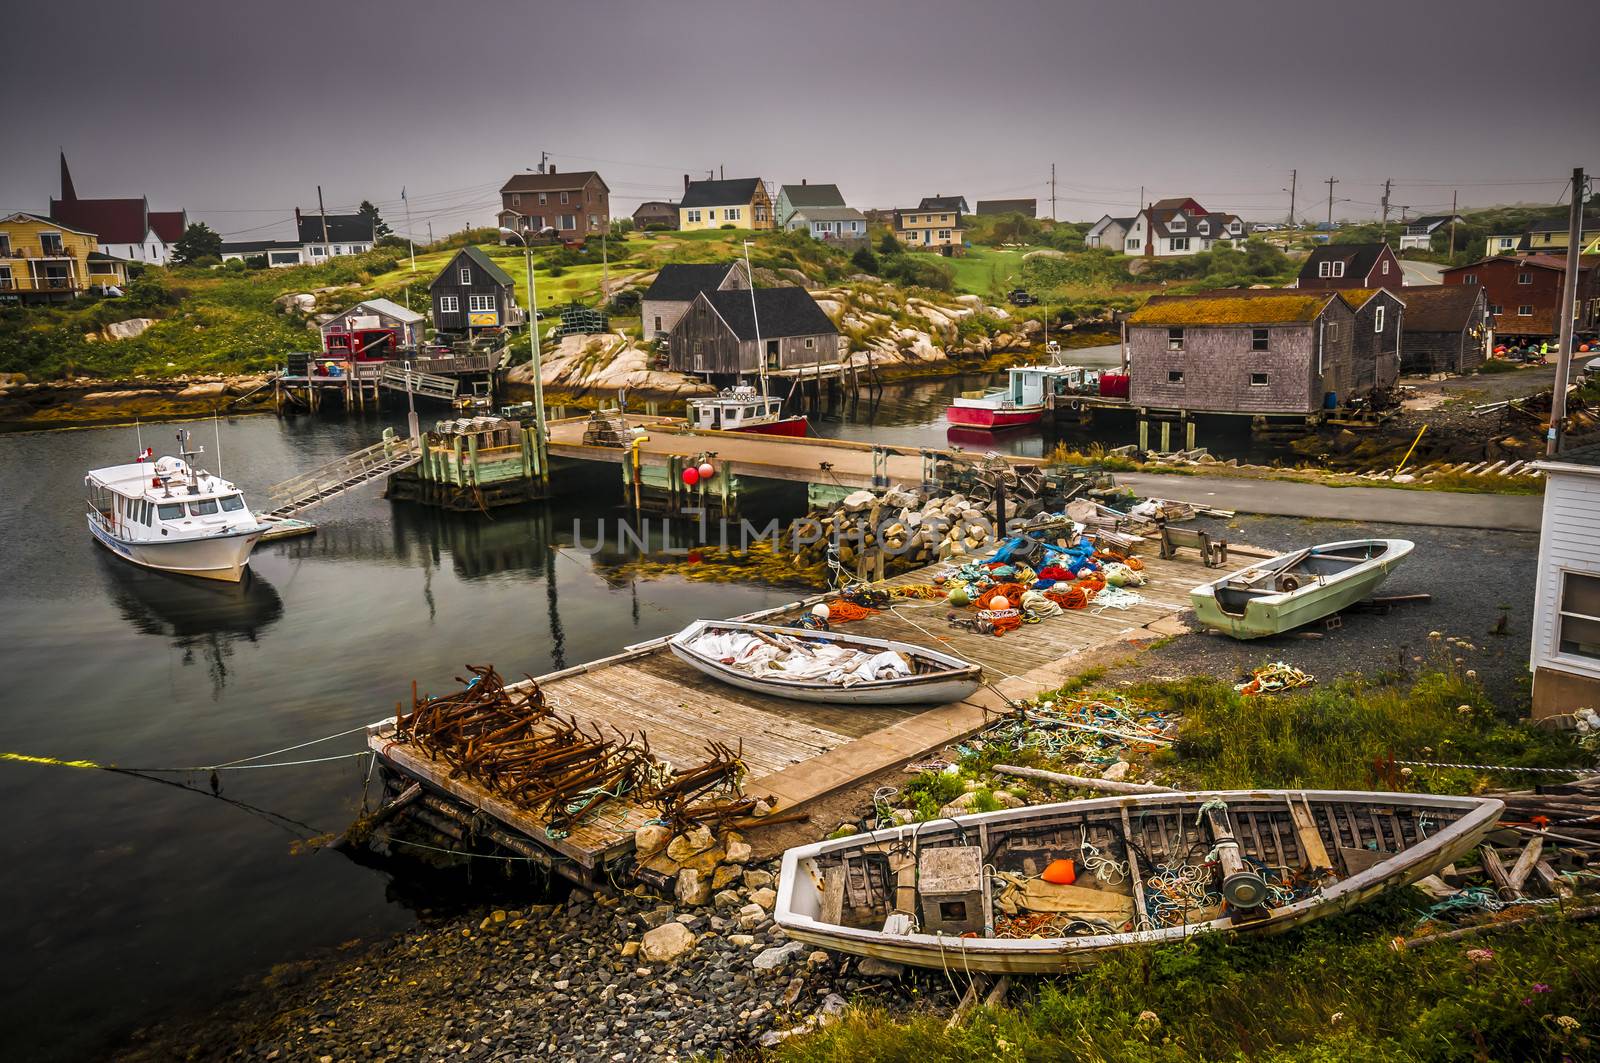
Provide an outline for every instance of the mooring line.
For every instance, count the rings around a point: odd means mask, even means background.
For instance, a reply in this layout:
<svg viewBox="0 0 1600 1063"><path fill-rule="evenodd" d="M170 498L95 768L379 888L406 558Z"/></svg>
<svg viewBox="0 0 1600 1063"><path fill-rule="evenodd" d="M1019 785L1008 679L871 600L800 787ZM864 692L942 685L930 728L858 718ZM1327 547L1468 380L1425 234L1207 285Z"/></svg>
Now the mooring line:
<svg viewBox="0 0 1600 1063"><path fill-rule="evenodd" d="M243 763L235 762L228 764L173 768L126 767L81 759L75 760L10 752L0 753L0 760L39 765L140 774L189 774L222 771L247 770L308 765L371 756L370 749L325 757L283 762L261 763Z"/></svg>

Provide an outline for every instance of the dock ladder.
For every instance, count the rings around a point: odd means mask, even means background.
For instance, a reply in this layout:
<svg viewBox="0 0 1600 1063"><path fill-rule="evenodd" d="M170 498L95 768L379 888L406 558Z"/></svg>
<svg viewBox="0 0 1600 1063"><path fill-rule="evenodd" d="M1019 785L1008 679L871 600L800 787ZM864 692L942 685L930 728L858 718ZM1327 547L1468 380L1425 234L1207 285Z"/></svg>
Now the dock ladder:
<svg viewBox="0 0 1600 1063"><path fill-rule="evenodd" d="M413 393L417 395L453 401L457 394L459 382L456 378L407 369L403 363L385 362L378 378L379 385L396 391Z"/></svg>

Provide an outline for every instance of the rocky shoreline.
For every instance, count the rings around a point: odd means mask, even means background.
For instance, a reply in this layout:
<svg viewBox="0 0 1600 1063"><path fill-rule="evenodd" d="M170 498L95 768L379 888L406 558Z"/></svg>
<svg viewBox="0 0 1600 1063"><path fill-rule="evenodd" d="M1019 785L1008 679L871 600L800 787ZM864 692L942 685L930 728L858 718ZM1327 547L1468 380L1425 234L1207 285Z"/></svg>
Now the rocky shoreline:
<svg viewBox="0 0 1600 1063"><path fill-rule="evenodd" d="M667 904L639 888L612 896L573 889L561 902L491 909L438 919L307 972L304 967L280 970L239 1000L194 1023L140 1029L113 1057L137 1063L172 1060L378 1060L417 1059L678 1060L746 1054L834 1020L851 1000L868 999L895 1010L951 1007L957 1001L948 981L934 972L904 973L894 966L838 957L790 939L772 920L774 863L740 869L706 904Z"/></svg>

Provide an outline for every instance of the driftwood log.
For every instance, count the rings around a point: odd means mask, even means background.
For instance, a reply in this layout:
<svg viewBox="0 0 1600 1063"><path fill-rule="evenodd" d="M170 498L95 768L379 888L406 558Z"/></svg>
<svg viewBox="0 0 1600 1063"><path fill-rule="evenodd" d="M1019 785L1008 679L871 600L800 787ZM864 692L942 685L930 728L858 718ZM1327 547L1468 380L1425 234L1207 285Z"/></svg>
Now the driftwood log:
<svg viewBox="0 0 1600 1063"><path fill-rule="evenodd" d="M1168 793L1179 792L1172 788L1142 783L1133 783L1077 776L1040 769L999 764L992 767L995 772L1012 776L1113 793Z"/></svg>

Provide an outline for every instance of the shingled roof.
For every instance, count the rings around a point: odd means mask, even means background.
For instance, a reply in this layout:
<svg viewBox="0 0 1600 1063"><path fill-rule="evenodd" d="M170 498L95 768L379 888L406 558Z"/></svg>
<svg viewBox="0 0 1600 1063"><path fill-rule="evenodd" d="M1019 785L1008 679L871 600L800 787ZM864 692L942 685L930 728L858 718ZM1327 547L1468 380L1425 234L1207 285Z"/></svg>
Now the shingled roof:
<svg viewBox="0 0 1600 1063"><path fill-rule="evenodd" d="M1343 261L1345 265L1344 276L1348 278L1362 278L1368 274L1388 245L1381 243L1328 244L1315 248L1303 264L1299 274L1301 278L1318 279L1320 264L1325 261Z"/></svg>
<svg viewBox="0 0 1600 1063"><path fill-rule="evenodd" d="M1332 291L1305 291L1284 289L1229 291L1183 295L1154 296L1127 320L1130 325L1176 326L1301 324L1311 322L1339 293Z"/></svg>
<svg viewBox="0 0 1600 1063"><path fill-rule="evenodd" d="M655 280L642 297L646 300L675 301L689 301L702 291L714 291L718 289L731 271L737 268L737 264L729 263L712 264L670 264L662 266Z"/></svg>
<svg viewBox="0 0 1600 1063"><path fill-rule="evenodd" d="M141 198L51 199L51 217L78 231L95 234L101 244L141 244L150 230L147 214L147 200Z"/></svg>
<svg viewBox="0 0 1600 1063"><path fill-rule="evenodd" d="M837 333L836 327L806 290L796 287L754 289L755 311L759 316L759 335L764 339ZM741 341L757 339L757 320L752 314L751 290L727 290L723 291L704 291L700 293Z"/></svg>
<svg viewBox="0 0 1600 1063"><path fill-rule="evenodd" d="M1407 332L1459 332L1475 322L1482 287L1474 284L1407 286L1404 290L1406 306L1404 325Z"/></svg>
<svg viewBox="0 0 1600 1063"><path fill-rule="evenodd" d="M752 201L761 182L759 178L695 181L689 184L680 203L681 208L696 208L746 204Z"/></svg>
<svg viewBox="0 0 1600 1063"><path fill-rule="evenodd" d="M476 246L469 245L462 249L461 254L465 255L481 268L500 285L515 288L515 283L512 277L489 257L483 250Z"/></svg>
<svg viewBox="0 0 1600 1063"><path fill-rule="evenodd" d="M789 184L782 186L781 193L786 196L790 205L797 208L806 207L844 207L846 203L836 184Z"/></svg>
<svg viewBox="0 0 1600 1063"><path fill-rule="evenodd" d="M374 223L369 218L360 214L340 214L328 213L326 217L326 241L333 243L364 242L376 242ZM324 215L319 212L302 213L297 211L297 234L302 243L324 243Z"/></svg>
<svg viewBox="0 0 1600 1063"><path fill-rule="evenodd" d="M500 189L501 193L568 191L581 190L591 178L598 179L602 188L609 189L595 170L586 170L564 173L552 172L544 173L530 172L514 174Z"/></svg>

